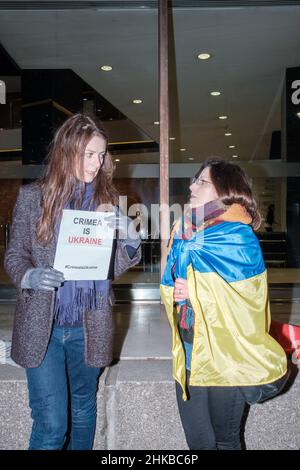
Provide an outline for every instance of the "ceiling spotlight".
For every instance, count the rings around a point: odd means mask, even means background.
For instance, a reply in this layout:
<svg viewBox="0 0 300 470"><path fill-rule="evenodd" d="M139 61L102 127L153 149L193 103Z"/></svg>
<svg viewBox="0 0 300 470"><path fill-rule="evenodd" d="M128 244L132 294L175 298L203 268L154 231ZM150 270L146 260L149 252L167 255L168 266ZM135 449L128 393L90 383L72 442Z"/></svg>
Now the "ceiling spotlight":
<svg viewBox="0 0 300 470"><path fill-rule="evenodd" d="M174 141L175 139L175 137L170 137L169 140Z"/></svg>
<svg viewBox="0 0 300 470"><path fill-rule="evenodd" d="M221 92L219 91L211 91L210 94L212 96L220 96L221 94Z"/></svg>
<svg viewBox="0 0 300 470"><path fill-rule="evenodd" d="M296 114L299 119L300 117L300 112L297 112Z"/></svg>
<svg viewBox="0 0 300 470"><path fill-rule="evenodd" d="M202 60L206 60L210 58L211 58L211 54L207 53L200 53L197 55L198 59Z"/></svg>
<svg viewBox="0 0 300 470"><path fill-rule="evenodd" d="M87 98L83 98L83 101L87 101L89 99Z"/></svg>
<svg viewBox="0 0 300 470"><path fill-rule="evenodd" d="M154 124L155 125L159 125L160 123L160 121L154 121L153 125Z"/></svg>
<svg viewBox="0 0 300 470"><path fill-rule="evenodd" d="M142 100L140 99L134 99L131 101L135 104L141 104L142 102Z"/></svg>
<svg viewBox="0 0 300 470"><path fill-rule="evenodd" d="M232 134L233 133L227 132L223 135L227 136L231 136Z"/></svg>
<svg viewBox="0 0 300 470"><path fill-rule="evenodd" d="M218 116L218 119L223 120L227 119L229 117L225 115L220 115L222 116Z"/></svg>
<svg viewBox="0 0 300 470"><path fill-rule="evenodd" d="M117 162L120 162L120 159L116 159L113 161Z"/></svg>
<svg viewBox="0 0 300 470"><path fill-rule="evenodd" d="M238 158L238 155L232 155L232 158Z"/></svg>
<svg viewBox="0 0 300 470"><path fill-rule="evenodd" d="M112 70L112 66L108 65L103 65L102 67L101 65L101 70L107 72Z"/></svg>
<svg viewBox="0 0 300 470"><path fill-rule="evenodd" d="M235 148L235 145L229 145L228 148L233 149L231 148Z"/></svg>
<svg viewBox="0 0 300 470"><path fill-rule="evenodd" d="M188 160L193 161L194 159L194 157L189 157Z"/></svg>
<svg viewBox="0 0 300 470"><path fill-rule="evenodd" d="M186 148L180 148L181 153L182 152L186 151Z"/></svg>

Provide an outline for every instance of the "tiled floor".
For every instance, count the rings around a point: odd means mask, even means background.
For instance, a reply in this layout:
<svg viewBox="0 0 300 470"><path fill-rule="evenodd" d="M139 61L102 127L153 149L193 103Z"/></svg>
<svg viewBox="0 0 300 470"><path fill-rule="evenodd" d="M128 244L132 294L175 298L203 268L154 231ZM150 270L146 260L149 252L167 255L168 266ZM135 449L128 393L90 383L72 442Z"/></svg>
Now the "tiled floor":
<svg viewBox="0 0 300 470"><path fill-rule="evenodd" d="M160 359L171 358L171 333L167 319L163 308L157 303L145 305L134 304L120 305L115 306L114 311L116 327L115 342L115 357L119 357L123 359L152 358Z"/></svg>

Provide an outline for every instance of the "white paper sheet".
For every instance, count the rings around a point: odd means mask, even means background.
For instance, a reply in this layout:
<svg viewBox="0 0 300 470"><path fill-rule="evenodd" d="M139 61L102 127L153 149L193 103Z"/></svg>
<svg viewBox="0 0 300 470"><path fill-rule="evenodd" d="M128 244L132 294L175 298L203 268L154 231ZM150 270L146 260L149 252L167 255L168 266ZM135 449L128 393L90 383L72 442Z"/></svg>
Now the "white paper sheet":
<svg viewBox="0 0 300 470"><path fill-rule="evenodd" d="M100 212L69 210L64 210L62 217L57 244L54 264L54 268L64 273L65 280L102 280L107 279L112 250L113 237L115 232L113 228L108 227L107 223L104 218L110 216L114 216L115 212Z"/></svg>

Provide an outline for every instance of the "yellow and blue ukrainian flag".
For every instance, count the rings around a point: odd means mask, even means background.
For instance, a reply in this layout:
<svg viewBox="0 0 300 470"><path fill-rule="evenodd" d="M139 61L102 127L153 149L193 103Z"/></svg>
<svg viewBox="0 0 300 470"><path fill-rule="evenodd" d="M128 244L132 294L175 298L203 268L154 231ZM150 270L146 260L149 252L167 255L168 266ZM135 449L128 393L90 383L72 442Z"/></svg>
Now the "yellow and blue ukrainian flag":
<svg viewBox="0 0 300 470"><path fill-rule="evenodd" d="M258 240L249 224L251 220L243 207L235 203L222 211L217 217L204 219L188 240L174 230L174 235L161 285L161 295L172 330L173 376L181 385L185 399L186 365L185 352L178 328L178 315L173 296L175 278L187 279L191 305L194 312L194 337L192 347L190 385L199 386L237 386L262 384L274 381L285 374L287 365L286 356L280 345L269 335L270 321L270 311L268 293L267 274Z"/></svg>

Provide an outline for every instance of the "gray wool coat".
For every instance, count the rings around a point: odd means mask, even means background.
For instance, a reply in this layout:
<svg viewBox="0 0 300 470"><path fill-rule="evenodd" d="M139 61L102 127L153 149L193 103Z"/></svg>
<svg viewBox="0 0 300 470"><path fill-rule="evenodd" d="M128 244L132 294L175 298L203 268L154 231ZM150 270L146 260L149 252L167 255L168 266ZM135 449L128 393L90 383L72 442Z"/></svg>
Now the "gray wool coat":
<svg viewBox="0 0 300 470"><path fill-rule="evenodd" d="M54 302L55 293L51 291L21 289L21 280L28 269L41 266L52 266L54 261L56 246L55 239L45 247L36 240L36 225L41 213L41 191L37 182L21 187L14 209L10 240L5 256L4 265L7 272L17 289L17 298L12 341L12 359L18 364L26 368L36 367L40 365L45 355L49 341L53 324ZM101 367L109 365L112 360L113 338L114 325L112 315L113 293L111 288L109 294L103 295L101 310L85 312L83 320L85 343L85 361L88 366ZM139 262L141 254L139 248L132 259L128 255L124 242L117 240L114 264L114 277L118 277L132 266Z"/></svg>

